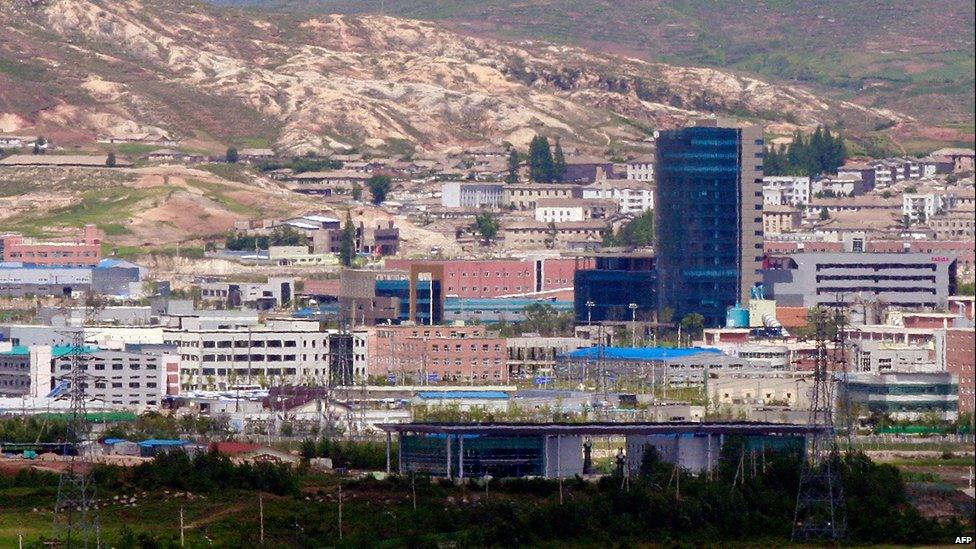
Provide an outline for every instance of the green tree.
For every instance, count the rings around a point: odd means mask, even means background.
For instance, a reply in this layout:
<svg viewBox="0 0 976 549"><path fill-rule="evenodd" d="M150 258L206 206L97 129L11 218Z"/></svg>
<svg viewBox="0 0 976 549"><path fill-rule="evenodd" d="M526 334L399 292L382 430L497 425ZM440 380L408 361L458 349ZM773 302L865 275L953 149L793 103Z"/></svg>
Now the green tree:
<svg viewBox="0 0 976 549"><path fill-rule="evenodd" d="M490 245L492 241L497 235L500 228L500 223L491 212L481 212L476 218L475 223L475 228L481 236L486 245Z"/></svg>
<svg viewBox="0 0 976 549"><path fill-rule="evenodd" d="M700 338L702 334L704 326L704 317L698 313L687 313L682 319L680 323L683 331L690 337L694 339Z"/></svg>
<svg viewBox="0 0 976 549"><path fill-rule="evenodd" d="M654 228L654 214L653 210L648 209L621 227L614 235L611 230L604 234L604 245L611 246L624 246L645 247L653 244L655 235Z"/></svg>
<svg viewBox="0 0 976 549"><path fill-rule="evenodd" d="M372 202L375 204L379 204L385 201L386 197L392 186L392 179L387 175L380 175L378 174L373 176L366 182L372 197Z"/></svg>
<svg viewBox="0 0 976 549"><path fill-rule="evenodd" d="M513 146L510 150L508 160L508 174L506 175L505 182L509 184L517 183L519 178L518 175L520 164L520 156Z"/></svg>
<svg viewBox="0 0 976 549"><path fill-rule="evenodd" d="M825 207L821 207L819 214L819 218L821 221L825 221L829 219L830 217L828 209Z"/></svg>
<svg viewBox="0 0 976 549"><path fill-rule="evenodd" d="M106 159L105 165L108 167L115 167L117 162L115 153L113 152L109 152Z"/></svg>
<svg viewBox="0 0 976 549"><path fill-rule="evenodd" d="M363 187L357 182L353 182L351 189L351 193L352 199L359 202L362 198Z"/></svg>
<svg viewBox="0 0 976 549"><path fill-rule="evenodd" d="M36 155L40 154L44 154L46 141L43 136L38 136L35 141L32 151L32 154Z"/></svg>
<svg viewBox="0 0 976 549"><path fill-rule="evenodd" d="M536 135L530 143L529 158L530 178L536 182L552 182L554 179L554 169L553 160L548 139L543 136Z"/></svg>
<svg viewBox="0 0 976 549"><path fill-rule="evenodd" d="M339 256L340 264L347 267L351 266L356 253L356 248L355 244L356 236L356 230L351 217L351 213L347 211L346 219L341 237Z"/></svg>
<svg viewBox="0 0 976 549"><path fill-rule="evenodd" d="M567 169L566 160L561 145L560 139L557 136L553 158L553 168L552 179L555 181L561 181L565 174Z"/></svg>
<svg viewBox="0 0 976 549"><path fill-rule="evenodd" d="M234 147L229 147L226 152L225 156L226 162L231 163L237 163L239 159L239 155L237 149Z"/></svg>

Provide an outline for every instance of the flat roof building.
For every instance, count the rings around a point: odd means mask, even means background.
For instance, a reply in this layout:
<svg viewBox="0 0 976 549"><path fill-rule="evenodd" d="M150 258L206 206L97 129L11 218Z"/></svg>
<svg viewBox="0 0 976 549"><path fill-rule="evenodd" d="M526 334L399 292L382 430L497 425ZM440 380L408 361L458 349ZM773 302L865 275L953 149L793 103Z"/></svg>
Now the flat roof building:
<svg viewBox="0 0 976 549"><path fill-rule="evenodd" d="M859 300L881 300L891 306L906 308L944 308L950 295L956 292L956 262L954 257L919 253L799 253L781 257L767 257L764 263L763 281L766 297L775 299L777 305L805 307L826 306L849 306Z"/></svg>

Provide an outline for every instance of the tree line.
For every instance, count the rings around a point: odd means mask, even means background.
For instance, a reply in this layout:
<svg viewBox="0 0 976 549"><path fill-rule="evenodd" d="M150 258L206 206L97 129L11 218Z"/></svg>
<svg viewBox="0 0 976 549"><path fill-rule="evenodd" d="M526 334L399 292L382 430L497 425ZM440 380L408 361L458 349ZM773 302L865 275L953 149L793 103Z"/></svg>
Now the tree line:
<svg viewBox="0 0 976 549"><path fill-rule="evenodd" d="M289 226L280 226L273 229L269 235L250 235L242 233L228 233L225 238L225 246L227 250L239 251L254 250L266 250L271 246L308 246L308 237Z"/></svg>
<svg viewBox="0 0 976 549"><path fill-rule="evenodd" d="M827 173L836 173L837 169L845 163L847 152L843 137L839 134L834 135L827 126L820 126L808 137L798 131L794 133L792 143L788 145L772 146L766 147L763 165L764 175L771 176L791 175L812 177Z"/></svg>
<svg viewBox="0 0 976 549"><path fill-rule="evenodd" d="M537 135L531 140L527 155L518 152L514 147L510 147L508 161L508 173L505 179L506 183L517 183L519 179L519 170L522 163L527 161L531 182L548 183L561 181L566 173L567 167L565 156L558 137L553 148L550 144L548 137Z"/></svg>

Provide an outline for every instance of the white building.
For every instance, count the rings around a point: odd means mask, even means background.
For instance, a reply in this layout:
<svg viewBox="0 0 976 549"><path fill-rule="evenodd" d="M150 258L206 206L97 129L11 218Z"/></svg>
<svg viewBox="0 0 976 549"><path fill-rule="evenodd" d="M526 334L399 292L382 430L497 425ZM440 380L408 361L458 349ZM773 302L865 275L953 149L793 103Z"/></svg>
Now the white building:
<svg viewBox="0 0 976 549"><path fill-rule="evenodd" d="M590 200L598 199L615 201L621 214L637 215L649 209L654 209L654 188L641 180L602 180L582 188L582 198Z"/></svg>
<svg viewBox="0 0 976 549"><path fill-rule="evenodd" d="M178 394L179 357L166 350L143 352L134 347L123 350L113 350L99 349L87 354L85 366L89 375L94 376L94 380L86 386L86 391L88 397L114 407L130 408L139 410L159 407L167 394ZM57 385L59 379L69 374L72 366L72 358L70 354L63 354L54 360L52 374Z"/></svg>
<svg viewBox="0 0 976 549"><path fill-rule="evenodd" d="M222 322L211 317L183 316L174 325L164 329L164 342L178 347L181 359L180 378L181 386L187 389L220 388L242 383L249 384L327 382L329 370L329 357L328 332L320 331L318 320L270 319L264 324L258 324L245 317L229 318Z"/></svg>
<svg viewBox="0 0 976 549"><path fill-rule="evenodd" d="M768 176L763 178L763 183L764 203L772 205L784 205L797 206L803 204L809 204L811 193L811 182L809 177L803 176ZM778 197L778 202L773 201L773 197Z"/></svg>
<svg viewBox="0 0 976 549"><path fill-rule="evenodd" d="M626 176L627 180L650 182L654 181L654 165L651 161L647 160L645 161L635 161L627 163Z"/></svg>
<svg viewBox="0 0 976 549"><path fill-rule="evenodd" d="M902 208L902 214L908 218L911 222L916 222L929 219L938 213L945 211L955 206L956 201L954 195L945 193L931 192L927 193L904 193L902 196L903 201Z"/></svg>
<svg viewBox="0 0 976 549"><path fill-rule="evenodd" d="M452 208L497 208L502 200L504 185L500 183L456 182L445 182L441 189L441 200L442 206Z"/></svg>
<svg viewBox="0 0 976 549"><path fill-rule="evenodd" d="M535 211L535 217L536 221L547 223L556 223L579 222L594 219L605 219L617 212L617 205L614 201L608 200L546 199L540 199L537 204Z"/></svg>

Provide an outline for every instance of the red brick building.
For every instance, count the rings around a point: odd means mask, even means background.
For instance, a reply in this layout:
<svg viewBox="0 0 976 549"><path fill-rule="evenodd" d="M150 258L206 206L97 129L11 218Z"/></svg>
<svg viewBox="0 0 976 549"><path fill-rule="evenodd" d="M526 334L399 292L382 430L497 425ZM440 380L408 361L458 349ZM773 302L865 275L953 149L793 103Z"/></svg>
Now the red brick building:
<svg viewBox="0 0 976 549"><path fill-rule="evenodd" d="M461 260L404 260L388 259L385 268L410 271L412 266L422 266L443 267L442 291L446 297L475 298L518 297L553 297L572 301L575 270L591 268L591 260L581 260L557 258L541 259Z"/></svg>
<svg viewBox="0 0 976 549"><path fill-rule="evenodd" d="M431 381L495 383L508 381L506 338L488 337L483 326L379 326L371 329L368 338L369 375L376 376L395 375L398 379L408 379L418 382L426 376Z"/></svg>
<svg viewBox="0 0 976 549"><path fill-rule="evenodd" d="M974 384L976 361L976 331L971 328L950 328L946 330L945 347L945 366L947 371L958 377L959 413L974 413L974 398L976 398L976 384Z"/></svg>
<svg viewBox="0 0 976 549"><path fill-rule="evenodd" d="M101 242L100 233L95 225L86 225L80 238L70 242L45 242L27 238L20 234L10 234L0 235L0 260L8 262L18 262L26 264L67 266L90 266L98 264L101 259Z"/></svg>

